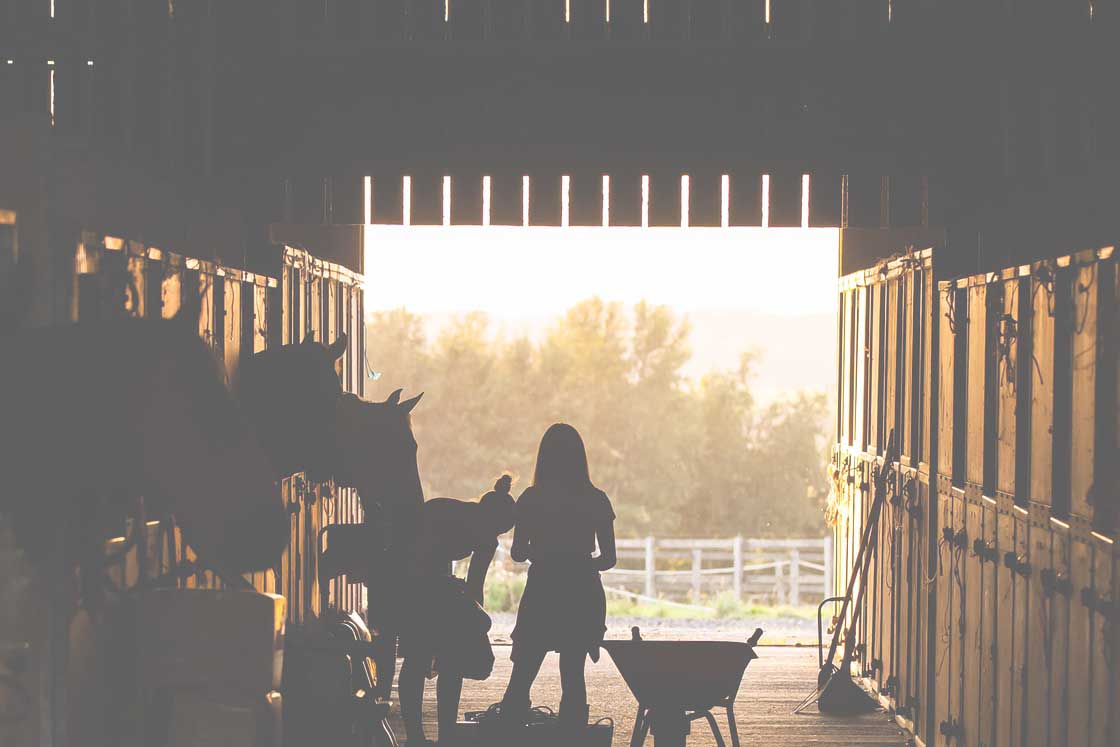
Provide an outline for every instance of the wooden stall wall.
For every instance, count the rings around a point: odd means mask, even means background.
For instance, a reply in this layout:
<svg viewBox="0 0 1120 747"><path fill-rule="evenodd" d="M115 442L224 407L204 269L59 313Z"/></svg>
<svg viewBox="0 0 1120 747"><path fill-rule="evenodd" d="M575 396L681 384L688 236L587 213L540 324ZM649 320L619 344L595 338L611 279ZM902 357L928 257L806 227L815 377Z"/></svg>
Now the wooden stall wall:
<svg viewBox="0 0 1120 747"><path fill-rule="evenodd" d="M938 623L948 653L945 669L937 671L938 717L937 744L1033 745L1116 744L1116 483L1112 466L1116 455L1115 258L1111 248L1087 251L940 284L943 295L954 298L952 408L942 403L943 428L939 468L940 499L945 527L942 570L937 574L937 594L950 611Z"/></svg>
<svg viewBox="0 0 1120 747"><path fill-rule="evenodd" d="M934 336L932 250L911 253L840 279L838 438L832 468L835 502L830 514L836 534L836 565L845 572L837 575L837 594L842 593L847 571L852 567L872 501L871 487L875 473L888 469L888 500L873 538L875 560L865 582L867 587L855 640L844 642L856 648L857 673L894 709L900 720L921 730L929 703L925 696L929 665L928 639L931 596L927 591L931 527L929 380ZM883 458L892 429L900 440L901 456L896 463L884 464Z"/></svg>
<svg viewBox="0 0 1120 747"><path fill-rule="evenodd" d="M198 309L198 334L207 342L228 378L235 375L242 357L265 348L270 310L278 284L275 279L181 255L129 239L83 231L76 250L71 298L71 319L76 322L117 317L174 317L183 309ZM184 542L174 522L140 515L121 528L122 536L109 541L106 552L116 560L110 567L110 576L120 588L132 588L139 580L177 572L179 585L185 588L216 587L221 583L212 572L196 565L195 552ZM272 572L253 573L249 580L260 591L274 593L281 591Z"/></svg>
<svg viewBox="0 0 1120 747"><path fill-rule="evenodd" d="M74 321L115 316L174 316L181 308L198 309L198 330L231 380L244 357L272 346L310 339L327 342L346 332L350 344L338 365L344 390L360 394L364 377L363 300L361 276L292 247L275 247L277 277L252 273L165 251L136 241L84 232L76 253L71 313ZM256 590L286 596L290 622L301 622L321 613L323 604L359 611L365 606L362 587L343 578L331 580L321 590L318 579L319 533L325 524L361 522L361 511L356 492L328 484L311 484L302 473L282 481L283 497L291 518L291 537L279 567L246 576ZM125 537L137 536L133 527L122 527L122 537L110 541L107 552L120 558L111 571L115 582L126 589L144 577L154 577L178 569L183 588L213 588L222 585L212 572L195 564L197 559L172 522L145 521L144 544L150 551L140 554Z"/></svg>
<svg viewBox="0 0 1120 747"><path fill-rule="evenodd" d="M349 339L348 348L337 365L344 391L362 395L365 376L363 277L340 265L318 259L304 249L286 246L277 249L278 298L283 300L271 307L282 311L274 315L273 344L292 344L308 339L326 343L333 342L341 332ZM284 500L290 511L291 538L278 572L287 596L290 622L303 622L319 615L325 605L359 612L365 608L364 586L348 581L345 576L320 582L318 568L320 533L326 525L340 523L360 523L363 519L356 490L337 487L330 483L312 484L300 473L283 482Z"/></svg>
<svg viewBox="0 0 1120 747"><path fill-rule="evenodd" d="M850 570L870 501L869 482L875 469L892 469L890 496L881 519L860 630L852 642L865 681L924 744L1006 746L1115 745L1120 737L1120 677L1117 665L1120 595L1117 448L1117 258L1111 246L935 284L930 254L911 255L841 278L838 433L833 472L838 499L833 513L838 569ZM902 457L896 466L878 461L892 426L902 438Z"/></svg>

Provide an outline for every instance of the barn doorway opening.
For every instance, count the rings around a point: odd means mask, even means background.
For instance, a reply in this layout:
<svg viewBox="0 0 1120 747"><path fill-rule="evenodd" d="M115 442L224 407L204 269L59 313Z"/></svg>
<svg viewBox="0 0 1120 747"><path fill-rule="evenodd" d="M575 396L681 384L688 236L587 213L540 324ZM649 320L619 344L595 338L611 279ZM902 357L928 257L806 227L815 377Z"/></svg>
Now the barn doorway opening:
<svg viewBox="0 0 1120 747"><path fill-rule="evenodd" d="M756 226L729 225L730 194L723 183L720 225L690 226L688 179L681 179L681 223L669 226L650 214L649 183L642 179L640 225L613 225L609 178L604 176L601 204L575 206L568 178L561 179L555 225L534 225L534 208L522 189L521 225L494 225L485 181L477 225L456 225L451 180L443 180L440 204L423 226L415 224L414 184L402 178L400 223L366 226L368 397L383 398L397 388L426 395L413 417L426 495L467 498L482 494L503 470L516 475L515 495L531 482L538 441L551 422L571 422L585 438L594 481L610 495L617 515L620 567L604 576L613 615L649 619L670 630L679 618L709 619L728 635L770 613L787 623L775 636L806 640L814 629L807 613L830 589L831 558L822 514L827 492L824 467L834 421L838 228L769 227L768 179L761 179ZM509 627L524 580L522 571L500 554L486 589L497 633ZM599 225L585 225L596 207L602 211ZM807 188L801 208L808 216Z"/></svg>

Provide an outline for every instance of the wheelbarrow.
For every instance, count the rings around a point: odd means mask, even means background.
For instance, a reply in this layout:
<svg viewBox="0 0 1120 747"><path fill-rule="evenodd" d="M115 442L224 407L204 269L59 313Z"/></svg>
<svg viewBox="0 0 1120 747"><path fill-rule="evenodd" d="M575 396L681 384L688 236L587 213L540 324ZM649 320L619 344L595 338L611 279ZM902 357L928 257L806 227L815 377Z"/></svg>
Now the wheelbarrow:
<svg viewBox="0 0 1120 747"><path fill-rule="evenodd" d="M639 704L630 747L642 747L648 734L652 732L656 747L684 747L692 720L707 720L719 747L727 747L712 711L716 707L726 709L731 747L740 747L735 720L734 704L746 666L757 657L754 648L764 632L758 628L747 642L697 641L642 641L639 629L634 627L632 641L604 641L604 646Z"/></svg>

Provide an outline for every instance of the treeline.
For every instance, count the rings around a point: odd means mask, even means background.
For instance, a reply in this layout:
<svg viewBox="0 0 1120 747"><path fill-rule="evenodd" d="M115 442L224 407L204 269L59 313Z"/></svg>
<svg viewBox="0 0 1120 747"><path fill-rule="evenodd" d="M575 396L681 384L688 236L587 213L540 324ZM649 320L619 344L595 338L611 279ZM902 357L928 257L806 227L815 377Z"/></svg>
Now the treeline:
<svg viewBox="0 0 1120 747"><path fill-rule="evenodd" d="M367 325L368 360L381 378L366 381L368 399L382 399L399 386L410 396L423 390L426 397L413 415L422 476L428 496L470 497L481 493L503 469L518 475L517 491L530 483L539 438L550 423L565 420L578 428L587 444L593 480L612 497L618 517L616 527L620 536L817 536L824 531L826 403L824 393L804 393L762 406L751 396L750 379L756 356L744 353L737 371L713 371L695 382L680 374L690 355L688 322L666 308L643 303L630 308L592 298L571 308L539 341L495 335L485 314L473 313L457 318L429 340L423 319L402 309L375 314Z"/></svg>

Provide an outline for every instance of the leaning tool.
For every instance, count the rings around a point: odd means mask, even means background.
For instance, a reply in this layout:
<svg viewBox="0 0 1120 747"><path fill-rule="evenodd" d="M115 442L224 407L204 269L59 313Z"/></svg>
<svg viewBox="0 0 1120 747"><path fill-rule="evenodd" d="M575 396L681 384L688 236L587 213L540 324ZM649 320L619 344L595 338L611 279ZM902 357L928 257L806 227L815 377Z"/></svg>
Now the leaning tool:
<svg viewBox="0 0 1120 747"><path fill-rule="evenodd" d="M856 558L851 571L844 596L827 601L843 601L827 655L821 664L817 684L817 689L798 706L793 713L800 713L816 701L821 712L840 715L852 715L869 712L878 708L878 703L851 679L850 667L855 650L854 643L870 564L875 552L878 523L886 499L887 477L892 465L899 459L899 448L893 428L890 433L883 465L875 477L873 500ZM844 653L839 667L833 665L842 634L845 642ZM843 626L858 582L855 603L846 631Z"/></svg>

